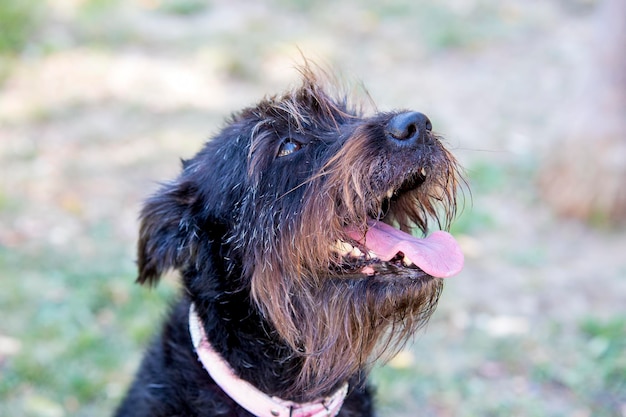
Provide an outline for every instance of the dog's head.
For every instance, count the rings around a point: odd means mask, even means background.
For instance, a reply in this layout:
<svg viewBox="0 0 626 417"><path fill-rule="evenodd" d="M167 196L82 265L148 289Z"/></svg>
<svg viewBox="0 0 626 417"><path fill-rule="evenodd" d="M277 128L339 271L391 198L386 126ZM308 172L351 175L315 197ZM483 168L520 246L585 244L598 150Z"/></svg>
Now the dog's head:
<svg viewBox="0 0 626 417"><path fill-rule="evenodd" d="M192 159L184 162L182 174L145 203L138 252L139 282L154 283L167 268L178 268L190 276L205 276L199 272L208 268L213 272L205 280L222 280L251 294L250 303L272 326L292 351L302 357L303 368L294 390L305 388L313 397L358 370L369 359L399 347L432 314L442 287L442 278L458 272L464 260L452 236L440 231L423 240L409 234L415 230L426 235L433 221L440 228L447 228L455 214L459 173L455 160L431 131L430 121L421 113L403 111L364 115L342 98L331 97L308 67L304 69L303 86L282 96L270 98L233 116L225 128ZM213 282L185 282L191 294L215 288Z"/></svg>

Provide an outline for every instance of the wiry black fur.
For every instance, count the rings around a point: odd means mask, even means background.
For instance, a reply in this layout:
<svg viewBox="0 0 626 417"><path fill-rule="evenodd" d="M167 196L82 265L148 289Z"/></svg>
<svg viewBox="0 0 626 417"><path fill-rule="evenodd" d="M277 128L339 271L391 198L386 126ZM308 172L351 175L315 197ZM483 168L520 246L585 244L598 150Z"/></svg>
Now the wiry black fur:
<svg viewBox="0 0 626 417"><path fill-rule="evenodd" d="M309 91L315 81L309 74L304 87L292 93L289 100L271 98L234 116L225 128L192 159L184 162L182 173L175 181L166 184L144 205L138 252L139 282L155 284L161 274L172 268L181 271L184 294L174 308L160 335L149 348L129 392L117 411L117 417L146 416L251 416L223 393L203 368L193 349L188 329L189 303L194 302L210 342L240 376L268 394L294 400L310 400L312 395L328 395L346 380L332 381L323 387L310 386L310 392L294 392L294 386L299 387L305 357L274 328L268 306L260 304L251 293L252 273L263 267L264 257L276 253L282 237L315 240L317 236L299 236L300 224L317 220L301 218L302 206L323 176L325 164L351 140L366 140L355 135L355 131L367 129L369 137L384 136L384 125L397 113L382 113L367 118L350 109L343 100L325 101ZM407 150L400 149L371 169L371 177L365 179L363 196L373 199L390 188L417 187L416 175L407 166L427 166L434 171L445 157L439 150L438 142L433 136L430 151L408 156ZM338 416L373 416L371 390L364 381L365 361L362 368L344 377L350 381L350 391ZM359 227L364 229L367 218L394 215L393 201L364 202ZM394 219L404 228L415 225L425 228L426 219L419 214L405 214L398 209ZM326 279L337 279L338 263L329 259L325 277L303 265L303 274L314 275L313 285ZM291 156L276 157L287 137L296 138L303 146ZM440 286L434 284L423 311L416 313L422 320L434 306ZM368 291L367 285L380 287L385 284L360 279L346 287ZM379 158L388 149L382 142L361 158ZM325 195L320 195L330 207L343 204ZM425 276L417 280L421 286L437 281ZM436 215L429 206L421 209L424 215ZM359 210L334 207L338 212ZM278 262L268 257L267 264ZM294 254L290 262L303 254Z"/></svg>

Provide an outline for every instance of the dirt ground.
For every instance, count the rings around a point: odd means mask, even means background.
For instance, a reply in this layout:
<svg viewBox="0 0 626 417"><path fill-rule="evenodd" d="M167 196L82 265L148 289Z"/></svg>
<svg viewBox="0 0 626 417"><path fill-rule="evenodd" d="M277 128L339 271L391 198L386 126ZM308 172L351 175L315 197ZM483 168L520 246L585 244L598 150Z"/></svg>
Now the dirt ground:
<svg viewBox="0 0 626 417"><path fill-rule="evenodd" d="M521 388L500 360L490 360L495 345L512 336L523 343L510 351L546 356L560 364L559 346L567 342L567 329L576 330L585 319L608 320L626 316L626 234L623 229L593 227L556 217L538 198L533 177L550 143L559 139L572 108L581 98L580 91L590 65L588 52L593 28L592 1L479 1L467 0L384 2L232 1L180 2L192 6L193 14L165 7L176 2L136 0L98 11L80 12L77 1L51 1L52 16L0 86L0 246L10 253L25 251L72 252L94 257L104 244L127 248L127 262L132 262L139 204L160 182L177 174L179 158L191 156L231 112L298 82L294 64L301 62L301 54L339 73L346 83L365 87L380 109L412 108L427 113L467 170L472 196L455 231L466 253L466 270L448 282L437 314L407 358L419 362L423 345L439 365L430 371L448 373L448 368L471 367L486 384L475 396L495 398L502 388L551 406L484 413L476 406L474 415L595 415L593 405L574 397L576 391L552 387L537 394L529 384ZM459 407L471 393L455 398L442 397L422 408L417 404L392 415L465 415ZM626 395L612 395L602 415L626 415ZM470 328L483 333L480 342L456 337ZM20 336L0 324L0 339L17 340ZM395 394L381 386L382 395L407 399L394 385ZM106 229L106 244L94 230ZM406 366L391 362L400 372ZM622 343L626 335L612 336Z"/></svg>

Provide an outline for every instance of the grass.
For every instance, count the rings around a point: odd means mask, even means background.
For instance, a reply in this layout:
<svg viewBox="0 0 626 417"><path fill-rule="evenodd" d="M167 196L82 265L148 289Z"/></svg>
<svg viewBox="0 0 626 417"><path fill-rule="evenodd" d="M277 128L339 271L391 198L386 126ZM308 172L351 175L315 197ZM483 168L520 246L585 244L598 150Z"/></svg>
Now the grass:
<svg viewBox="0 0 626 417"><path fill-rule="evenodd" d="M189 16L203 12L210 6L210 2L206 0L163 0L159 2L159 10L169 14L183 16Z"/></svg>
<svg viewBox="0 0 626 417"><path fill-rule="evenodd" d="M138 359L138 353L157 328L175 286L166 284L152 291L133 285L134 273L131 255L107 248L99 252L97 261L82 256L70 257L65 251L60 253L53 248L44 248L31 252L3 249L0 253L0 266L4 288L0 296L0 310L13 313L5 317L0 328L0 335L19 341L19 352L3 359L0 353L0 415L42 416L84 415L108 415L122 393Z"/></svg>
<svg viewBox="0 0 626 417"><path fill-rule="evenodd" d="M11 72L15 64L16 57L33 41L33 35L36 31L41 20L42 10L46 7L34 0L2 0L0 3L0 87Z"/></svg>
<svg viewBox="0 0 626 417"><path fill-rule="evenodd" d="M87 0L80 3L79 9L82 14L96 18L101 18L102 16L112 12L121 4L121 0Z"/></svg>
<svg viewBox="0 0 626 417"><path fill-rule="evenodd" d="M374 377L379 386L379 400L388 415L410 415L409 409L421 409L425 416L438 414L459 416L531 416L552 417L578 415L590 415L603 417L618 416L626 400L626 317L618 316L604 321L590 315L576 330L557 329L549 322L532 328L532 334L501 337L496 336L474 324L467 327L462 334L453 335L439 330L427 331L426 335L420 336L409 352L415 358L410 365L395 367L375 368ZM441 328L442 323L431 324L431 328Z"/></svg>
<svg viewBox="0 0 626 417"><path fill-rule="evenodd" d="M396 23L405 19L410 19L415 27L419 29L418 33L427 48L434 52L453 49L464 50L473 50L495 41L501 40L515 32L517 23L508 16L506 5L499 5L482 1L478 1L467 7L449 7L449 5L434 1L413 1L405 0L392 2L371 2L370 6L375 15L384 21L391 21Z"/></svg>
<svg viewBox="0 0 626 417"><path fill-rule="evenodd" d="M111 246L101 224L93 232L97 258L79 253L73 256L52 247L26 250L2 249L0 253L3 287L0 297L0 310L4 311L0 334L19 341L19 351L0 360L0 415L17 415L29 417L107 416L119 400L140 357L140 352L157 327L177 286L167 279L154 291L133 284L135 270L130 253ZM512 335L496 335L477 318L461 329L455 329L444 314L436 315L427 329L403 357L375 370L374 379L379 388L378 396L384 415L409 416L417 409L424 410L424 415L485 416L569 416L577 413L602 417L618 416L626 398L626 315L603 320L590 314L571 329L549 320L533 324L531 332Z"/></svg>
<svg viewBox="0 0 626 417"><path fill-rule="evenodd" d="M23 50L31 39L33 32L36 28L41 14L42 4L34 0L3 0L0 4L0 54L13 54L18 53Z"/></svg>
<svg viewBox="0 0 626 417"><path fill-rule="evenodd" d="M120 399L140 359L143 348L158 328L176 290L176 283L166 279L154 291L134 285L133 249L110 234L110 225L103 221L91 227L71 247L45 246L0 247L0 313L0 416L51 417L78 416L109 416ZM434 416L625 416L626 398L626 316L618 311L611 317L587 316L570 326L544 316L539 323L530 323L527 332L512 334L495 334L470 310L467 325L457 326L444 309L438 310L426 331L418 336L414 345L386 367L377 367L373 373L383 416ZM470 50L498 39L502 30L501 10L496 2L486 9L480 0L463 13L433 1L415 2L404 0L395 2L366 2L379 21L419 28L414 36L421 36L429 50ZM516 192L517 198L532 200L533 160L497 163L479 159L467 169L475 204L467 200L465 209L452 227L453 234L471 234L499 227L493 213L481 205L482 197ZM83 0L76 21L68 22L76 43L90 49L101 44L112 49L130 44L142 45L133 28L111 18L123 2L119 0ZM0 61L28 49L42 12L42 3L31 0L1 0L0 5L0 56ZM221 34L221 45L226 51L224 69L234 79L257 80L260 57L266 50L264 33L272 22L257 22L251 30L260 36L242 36L239 32ZM149 11L185 17L215 6L210 2L197 0L157 0L140 3L154 5ZM547 261L541 247L518 252L503 261L528 272ZM16 200L8 191L0 190L0 219L7 224L29 203ZM308 13L321 6L309 0L275 0L275 4L297 13ZM41 115L35 122L42 124L64 118L76 109L70 107ZM19 155L25 165L36 159L35 150ZM323 13L313 14L313 19L322 19ZM0 81L4 71L0 64Z"/></svg>
<svg viewBox="0 0 626 417"><path fill-rule="evenodd" d="M611 317L600 318L590 315L569 326L547 317L539 323L529 323L529 328L518 333L500 334L481 323L481 317L471 317L468 324L459 329L452 325L444 313L437 312L426 330L402 356L411 358L398 364L393 359L387 367L375 367L372 375L379 387L379 398L384 415L411 416L419 409L422 415L558 417L575 415L608 417L624 415L626 400L626 315L618 313ZM467 179L474 196L482 199L490 195L507 194L512 186L532 201L535 161L523 160L504 165L477 160L467 170ZM470 235L497 227L497 221L478 202L474 205L467 194L463 210L452 226L452 234ZM507 262L529 272L547 263L545 248L539 246L508 256Z"/></svg>
<svg viewBox="0 0 626 417"><path fill-rule="evenodd" d="M467 168L464 175L467 185L462 187L459 196L458 206L459 206L458 216L454 221L451 228L451 232L456 235L465 234L471 234L477 231L493 228L495 225L495 221L489 211L485 210L480 206L474 204L473 195L483 195L497 193L505 190L511 179L515 177L515 174L510 172L508 167L506 167L484 161L477 161Z"/></svg>
<svg viewBox="0 0 626 417"><path fill-rule="evenodd" d="M107 416L119 400L140 358L140 352L158 326L177 287L168 279L154 291L133 284L135 272L131 254L96 241L98 256L91 257L78 253L75 257L52 247L26 250L1 249L0 267L3 290L0 294L0 310L12 313L3 316L0 334L20 341L17 354L0 357L0 415L17 415L29 417L94 416ZM577 413L602 417L617 416L626 399L626 316L620 315L606 319L589 316L571 329L548 320L534 327L528 334L495 335L475 320L461 330L454 330L443 313L435 316L427 330L408 352L409 360L394 361L388 366L375 368L374 379L379 387L379 399L384 415L411 415L411 410L424 409L424 415L487 416L567 416Z"/></svg>

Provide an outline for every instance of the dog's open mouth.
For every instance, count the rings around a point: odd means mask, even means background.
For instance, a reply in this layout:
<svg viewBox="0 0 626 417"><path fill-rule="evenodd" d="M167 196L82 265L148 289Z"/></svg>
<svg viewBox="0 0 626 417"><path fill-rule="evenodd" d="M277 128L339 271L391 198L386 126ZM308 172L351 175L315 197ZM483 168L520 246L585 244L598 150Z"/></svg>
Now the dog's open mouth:
<svg viewBox="0 0 626 417"><path fill-rule="evenodd" d="M455 275L463 268L464 258L458 243L449 233L442 231L437 231L424 238L417 238L380 221L371 220L368 224L368 229L365 235L358 231L348 229L347 233L357 246L347 242L338 242L336 250L343 258L351 272L357 272L363 275L390 274L397 274L405 276L423 276L424 273L437 278L445 278Z"/></svg>
<svg viewBox="0 0 626 417"><path fill-rule="evenodd" d="M447 232L437 231L425 238L420 239L382 222L373 220L368 223L369 227L365 235L356 231L348 230L348 236L360 245L367 249L367 253L359 256L360 259L364 255L365 262L370 261L371 265L364 266L362 273L369 274L376 273L378 267L395 270L396 268L413 269L418 269L431 276L438 278L447 278L460 272L463 267L463 254L456 240ZM359 248L347 255L350 257L361 251Z"/></svg>
<svg viewBox="0 0 626 417"><path fill-rule="evenodd" d="M344 229L349 241L338 241L334 249L343 259L342 270L343 275L352 276L396 275L400 277L417 278L427 276L438 278L450 277L460 272L464 264L464 257L456 240L448 233L444 231L437 231L424 238L418 238L379 220L370 219L367 224L367 232L348 227ZM386 206L405 192L413 190L423 184L426 178L426 173L423 168L418 174L411 177L397 190L390 190L386 195Z"/></svg>
<svg viewBox="0 0 626 417"><path fill-rule="evenodd" d="M342 275L347 276L358 276L395 275L400 277L417 278L426 275L437 278L444 278L453 276L460 272L464 263L464 257L457 242L449 233L442 231L437 231L424 238L417 238L411 235L380 221L371 220L368 224L368 229L364 236L362 232L348 228L346 231L352 242L338 241L334 250L343 258Z"/></svg>

